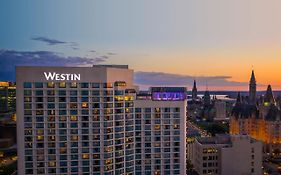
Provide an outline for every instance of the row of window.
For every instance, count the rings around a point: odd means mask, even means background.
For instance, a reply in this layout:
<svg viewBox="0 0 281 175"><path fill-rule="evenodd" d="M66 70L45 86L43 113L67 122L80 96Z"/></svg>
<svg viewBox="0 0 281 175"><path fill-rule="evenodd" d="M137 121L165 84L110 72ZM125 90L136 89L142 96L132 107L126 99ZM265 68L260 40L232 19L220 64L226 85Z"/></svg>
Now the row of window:
<svg viewBox="0 0 281 175"><path fill-rule="evenodd" d="M24 88L67 88L65 87L74 88L79 88L77 87L84 88L91 88L89 87L96 88L113 88L113 84L112 83L95 83L81 82L83 83L71 82L70 83L62 82L57 83L51 82L44 83L42 82L34 82L36 83L28 82L24 82L23 85ZM118 86L118 84L114 84L116 86Z"/></svg>

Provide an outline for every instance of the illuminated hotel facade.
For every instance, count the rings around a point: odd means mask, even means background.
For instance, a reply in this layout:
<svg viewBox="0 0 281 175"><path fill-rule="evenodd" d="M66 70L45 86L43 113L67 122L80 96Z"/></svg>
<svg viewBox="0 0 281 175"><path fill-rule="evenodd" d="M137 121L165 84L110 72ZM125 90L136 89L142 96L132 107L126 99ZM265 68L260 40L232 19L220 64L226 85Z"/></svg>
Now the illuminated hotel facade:
<svg viewBox="0 0 281 175"><path fill-rule="evenodd" d="M133 71L126 66L112 65L89 67L16 67L17 89L17 117L18 174L97 174L113 175L126 174L182 174L185 170L185 125L186 99L176 92L161 94L154 99L136 100L136 88L133 84Z"/></svg>
<svg viewBox="0 0 281 175"><path fill-rule="evenodd" d="M17 123L18 153L19 158L18 163L18 174L105 174L109 175L114 174L133 174L134 170L134 105L135 93L129 89L134 88L133 84L133 71L124 66L96 66L83 68L73 67L17 67L17 111L18 119ZM69 73L73 79L67 80L60 75ZM54 77L45 77L49 72L53 75L55 73Z"/></svg>

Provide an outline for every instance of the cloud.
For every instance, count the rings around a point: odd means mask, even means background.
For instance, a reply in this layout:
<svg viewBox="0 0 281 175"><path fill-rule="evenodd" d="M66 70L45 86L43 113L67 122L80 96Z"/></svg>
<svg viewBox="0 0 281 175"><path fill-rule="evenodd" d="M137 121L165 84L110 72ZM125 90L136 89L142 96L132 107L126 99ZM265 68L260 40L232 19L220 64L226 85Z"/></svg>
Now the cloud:
<svg viewBox="0 0 281 175"><path fill-rule="evenodd" d="M15 66L21 66L19 65L26 66L87 66L95 64L98 64L107 61L108 57L90 57L70 56L66 56L61 53L54 52L48 51L24 51L6 50L2 50L4 49L0 50L0 80L15 80Z"/></svg>
<svg viewBox="0 0 281 175"><path fill-rule="evenodd" d="M140 72L135 72L135 83L139 85L141 87L140 88L144 89L151 86L185 86L192 87L194 79L196 79L198 87L199 86L207 87L205 85L218 87L219 86L245 86L249 84L245 82L237 82L229 80L233 77L229 76L198 76L196 77L188 75L183 75L175 74L160 72L146 72L138 71Z"/></svg>
<svg viewBox="0 0 281 175"><path fill-rule="evenodd" d="M68 42L56 40L57 39L52 39L44 37L32 37L34 38L30 38L35 41L40 41L48 44L49 45L54 45L63 44L67 44Z"/></svg>
<svg viewBox="0 0 281 175"><path fill-rule="evenodd" d="M107 55L114 56L112 55L117 55L117 53L112 52L108 52Z"/></svg>

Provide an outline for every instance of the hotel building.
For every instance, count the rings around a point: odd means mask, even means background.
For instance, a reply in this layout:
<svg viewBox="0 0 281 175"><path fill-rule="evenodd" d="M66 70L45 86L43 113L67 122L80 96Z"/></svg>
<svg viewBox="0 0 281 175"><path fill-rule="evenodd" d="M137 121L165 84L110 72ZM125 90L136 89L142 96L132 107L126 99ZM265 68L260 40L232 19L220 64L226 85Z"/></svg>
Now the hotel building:
<svg viewBox="0 0 281 175"><path fill-rule="evenodd" d="M139 99L135 101L135 148L136 146L135 155L135 167L136 175L179 175L186 174L186 153L185 155L186 147L186 89L179 87L166 87L162 88L158 87L152 87L147 99Z"/></svg>
<svg viewBox="0 0 281 175"><path fill-rule="evenodd" d="M258 175L262 175L262 143L245 135L218 135L215 137L211 137L197 138L188 148L189 158L190 158L196 172L200 175L208 174L217 175L240 175L245 174Z"/></svg>
<svg viewBox="0 0 281 175"><path fill-rule="evenodd" d="M185 128L186 112L185 89L179 88L154 88L146 99L136 100L136 88L133 84L133 71L126 66L112 65L101 65L90 67L16 67L17 85L17 121L18 159L18 174L84 174L103 174L107 175L132 174L185 174L185 138L186 132Z"/></svg>
<svg viewBox="0 0 281 175"><path fill-rule="evenodd" d="M126 66L95 66L93 67L16 67L17 89L17 128L18 150L18 174L103 174L107 175L120 174L134 174L134 105L135 93L133 84L133 71Z"/></svg>

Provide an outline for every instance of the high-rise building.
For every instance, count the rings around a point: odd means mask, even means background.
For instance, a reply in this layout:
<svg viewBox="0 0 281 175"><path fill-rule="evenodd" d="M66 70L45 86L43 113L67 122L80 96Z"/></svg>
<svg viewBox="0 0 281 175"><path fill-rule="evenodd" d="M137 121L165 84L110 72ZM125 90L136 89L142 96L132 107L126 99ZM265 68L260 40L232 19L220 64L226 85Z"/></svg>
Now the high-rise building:
<svg viewBox="0 0 281 175"><path fill-rule="evenodd" d="M249 103L251 104L255 104L256 102L256 81L254 71L253 69L252 72L249 85Z"/></svg>
<svg viewBox="0 0 281 175"><path fill-rule="evenodd" d="M196 172L200 175L208 174L219 175L240 175L245 174L258 175L262 175L262 143L255 140L245 135L218 135L215 137L211 137L197 138L188 148L189 158L190 158Z"/></svg>
<svg viewBox="0 0 281 175"><path fill-rule="evenodd" d="M117 175L144 174L184 174L186 167L186 139L186 88L151 88L149 96L141 99L136 99L136 88L133 83L133 71L126 66L112 65L101 65L90 67L16 67L17 81L17 117L18 163L18 174L93 174Z"/></svg>
<svg viewBox="0 0 281 175"><path fill-rule="evenodd" d="M162 174L167 175L181 175L186 173L186 153L185 155L186 147L186 108L187 104L186 97L186 89L178 87L153 87L151 90L151 99L142 100L143 98L135 101L135 128L136 132L135 139L135 144L136 148L135 155L136 162L135 163L136 168L135 169L137 175L152 175L150 174L158 175Z"/></svg>
<svg viewBox="0 0 281 175"><path fill-rule="evenodd" d="M0 113L15 112L16 110L16 90L15 83L7 82L0 82Z"/></svg>
<svg viewBox="0 0 281 175"><path fill-rule="evenodd" d="M133 71L126 66L95 66L93 67L16 67L17 91L17 114L18 164L18 174L104 174L108 175L119 174L134 174L134 105L135 93L133 83Z"/></svg>

